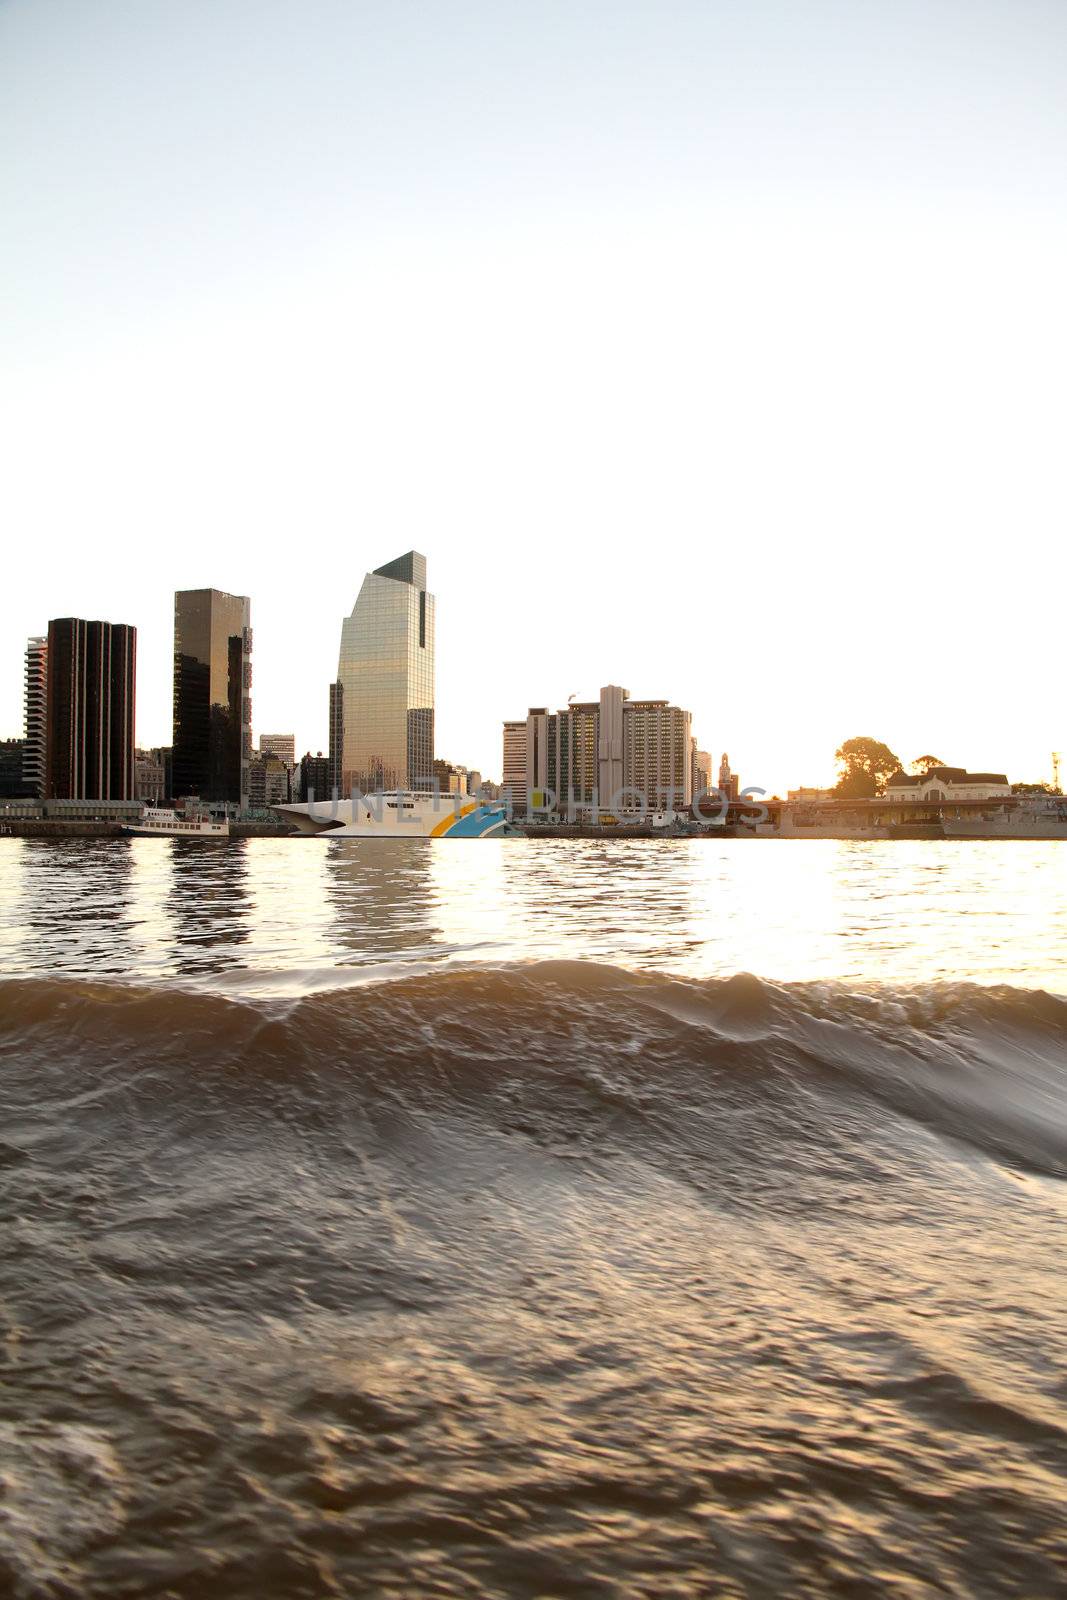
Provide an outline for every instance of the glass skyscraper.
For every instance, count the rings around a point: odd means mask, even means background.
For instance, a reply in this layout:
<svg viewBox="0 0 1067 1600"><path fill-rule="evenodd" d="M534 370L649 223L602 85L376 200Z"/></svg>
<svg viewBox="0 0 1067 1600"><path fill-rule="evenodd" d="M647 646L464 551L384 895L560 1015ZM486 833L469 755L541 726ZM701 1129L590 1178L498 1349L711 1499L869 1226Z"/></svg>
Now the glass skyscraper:
<svg viewBox="0 0 1067 1600"><path fill-rule="evenodd" d="M426 591L426 557L412 551L366 575L351 615L343 623L337 676L343 700L343 757L341 767L341 792L348 795L354 785L365 792L402 787L413 789L432 786L434 747L434 597Z"/></svg>
<svg viewBox="0 0 1067 1600"><path fill-rule="evenodd" d="M203 800L247 806L251 745L251 657L250 599L210 589L176 592L175 599L173 708L173 784L175 797L198 796Z"/></svg>

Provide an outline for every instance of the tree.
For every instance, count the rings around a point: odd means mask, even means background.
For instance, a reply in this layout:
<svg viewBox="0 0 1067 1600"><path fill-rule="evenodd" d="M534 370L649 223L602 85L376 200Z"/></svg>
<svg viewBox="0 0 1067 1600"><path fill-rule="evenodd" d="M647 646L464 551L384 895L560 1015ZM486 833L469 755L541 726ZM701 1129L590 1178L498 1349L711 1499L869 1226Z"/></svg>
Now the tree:
<svg viewBox="0 0 1067 1600"><path fill-rule="evenodd" d="M860 736L845 741L834 754L841 773L834 793L843 798L872 798L884 789L887 778L901 767L899 759L885 744L870 737Z"/></svg>
<svg viewBox="0 0 1067 1600"><path fill-rule="evenodd" d="M911 766L912 773L925 777L933 768L942 767L946 765L940 758L932 755L922 755L914 760Z"/></svg>
<svg viewBox="0 0 1067 1600"><path fill-rule="evenodd" d="M1015 783L1011 785L1012 794L1057 795L1061 792L1046 782L1037 782L1033 783Z"/></svg>

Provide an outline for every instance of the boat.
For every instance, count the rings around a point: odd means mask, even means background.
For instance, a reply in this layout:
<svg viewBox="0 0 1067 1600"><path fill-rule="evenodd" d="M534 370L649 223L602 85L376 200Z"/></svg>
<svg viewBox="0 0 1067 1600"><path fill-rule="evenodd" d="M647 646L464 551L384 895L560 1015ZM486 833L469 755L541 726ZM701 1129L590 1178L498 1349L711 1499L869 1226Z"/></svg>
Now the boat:
<svg viewBox="0 0 1067 1600"><path fill-rule="evenodd" d="M943 826L945 838L972 840L994 839L1067 840L1067 800L1055 797L1043 803L1025 804L973 814L945 815Z"/></svg>
<svg viewBox="0 0 1067 1600"><path fill-rule="evenodd" d="M184 817L172 809L160 809L146 808L140 819L122 825L122 834L133 836L208 839L229 838L229 819L218 820L199 816Z"/></svg>
<svg viewBox="0 0 1067 1600"><path fill-rule="evenodd" d="M278 805L272 808L281 819L293 826L298 834L333 837L446 838L476 838L516 836L521 832L510 821L504 803L485 803L459 794L403 791L391 791L347 799Z"/></svg>

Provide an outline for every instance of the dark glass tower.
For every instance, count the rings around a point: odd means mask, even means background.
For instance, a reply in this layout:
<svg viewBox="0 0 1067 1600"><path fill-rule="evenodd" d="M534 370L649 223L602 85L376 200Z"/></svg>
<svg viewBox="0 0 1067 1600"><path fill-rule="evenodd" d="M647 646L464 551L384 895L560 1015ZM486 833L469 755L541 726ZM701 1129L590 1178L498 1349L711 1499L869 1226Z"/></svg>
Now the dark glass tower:
<svg viewBox="0 0 1067 1600"><path fill-rule="evenodd" d="M135 798L134 742L136 657L136 629L132 626L72 618L50 620L47 639L46 744L45 795L49 798L129 801Z"/></svg>
<svg viewBox="0 0 1067 1600"><path fill-rule="evenodd" d="M177 592L175 598L173 717L173 785L175 798L193 795L207 801L247 806L249 764L251 757L251 657L250 599L210 589Z"/></svg>
<svg viewBox="0 0 1067 1600"><path fill-rule="evenodd" d="M344 697L343 685L338 681L330 684L329 699L329 781L331 795L335 788L339 794L343 794Z"/></svg>

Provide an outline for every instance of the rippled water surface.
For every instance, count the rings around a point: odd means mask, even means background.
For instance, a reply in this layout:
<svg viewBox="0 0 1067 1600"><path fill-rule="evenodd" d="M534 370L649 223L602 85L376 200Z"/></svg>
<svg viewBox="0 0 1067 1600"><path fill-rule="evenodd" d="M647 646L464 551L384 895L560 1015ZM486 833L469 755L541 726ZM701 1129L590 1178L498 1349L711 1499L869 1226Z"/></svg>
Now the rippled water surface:
<svg viewBox="0 0 1067 1600"><path fill-rule="evenodd" d="M1067 851L1055 844L696 842L70 841L2 841L0 858L0 1593L23 1597L318 1597L1058 1596L1067 1572L1067 984Z"/></svg>
<svg viewBox="0 0 1067 1600"><path fill-rule="evenodd" d="M1067 987L1067 853L1055 843L767 841L487 841L445 848L432 841L264 840L225 844L135 839L119 841L0 841L0 964L9 974L46 972L174 979L213 979L266 992L340 980L333 968L361 969L374 976L427 963L581 958L690 975L728 975L742 970L781 980L999 981L1062 991Z"/></svg>

